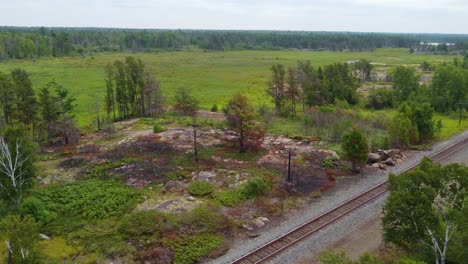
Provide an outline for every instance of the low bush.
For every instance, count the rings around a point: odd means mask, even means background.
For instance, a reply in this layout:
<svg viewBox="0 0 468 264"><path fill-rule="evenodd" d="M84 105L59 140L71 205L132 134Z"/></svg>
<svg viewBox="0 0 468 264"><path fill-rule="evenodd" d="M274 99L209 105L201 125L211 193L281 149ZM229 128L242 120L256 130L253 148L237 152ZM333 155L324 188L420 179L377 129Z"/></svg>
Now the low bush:
<svg viewBox="0 0 468 264"><path fill-rule="evenodd" d="M241 191L237 190L229 190L227 191L221 191L216 193L216 200L222 204L224 206L233 206L239 203L245 199Z"/></svg>
<svg viewBox="0 0 468 264"><path fill-rule="evenodd" d="M61 216L74 216L86 219L103 219L108 217L121 215L133 207L140 196L140 192L116 181L87 180L85 181L67 184L61 186L57 186L35 191L33 196L42 201L48 211Z"/></svg>
<svg viewBox="0 0 468 264"><path fill-rule="evenodd" d="M212 112L218 112L218 105L217 104L213 104L210 110Z"/></svg>
<svg viewBox="0 0 468 264"><path fill-rule="evenodd" d="M82 247L87 252L97 252L106 256L113 256L117 255L122 256L131 253L134 249L125 242L122 236L118 231L119 223L116 219L110 217L110 219L95 221L86 224L78 230L69 234L69 240L73 245Z"/></svg>
<svg viewBox="0 0 468 264"><path fill-rule="evenodd" d="M242 190L242 192L243 196L247 199L252 199L264 195L269 191L270 187L266 181L261 177L257 176L248 180L246 184L244 186Z"/></svg>
<svg viewBox="0 0 468 264"><path fill-rule="evenodd" d="M157 124L153 125L153 133L159 133L165 131L165 130L161 125Z"/></svg>
<svg viewBox="0 0 468 264"><path fill-rule="evenodd" d="M179 222L184 225L193 228L196 232L201 233L207 232L212 233L224 230L227 228L228 224L227 218L218 211L220 210L213 206L209 205L202 205L187 213L179 215Z"/></svg>
<svg viewBox="0 0 468 264"><path fill-rule="evenodd" d="M23 201L19 207L19 211L22 217L24 217L28 215L34 218L36 222L42 224L42 225L48 223L53 220L56 216L56 215L48 211L42 201L34 197L29 197Z"/></svg>
<svg viewBox="0 0 468 264"><path fill-rule="evenodd" d="M194 181L192 182L191 182L188 188L188 192L192 195L200 197L203 196L209 195L213 193L215 189L214 185L208 182L204 181Z"/></svg>
<svg viewBox="0 0 468 264"><path fill-rule="evenodd" d="M370 149L371 151L375 151L379 149L389 149L390 147L390 139L388 135L387 134L379 133L373 133L370 138Z"/></svg>
<svg viewBox="0 0 468 264"><path fill-rule="evenodd" d="M136 240L146 240L152 238L158 237L163 230L164 222L165 216L160 212L152 210L148 211L140 211L129 214L124 217L121 222L119 227L119 231L125 239Z"/></svg>
<svg viewBox="0 0 468 264"><path fill-rule="evenodd" d="M175 251L174 264L189 264L196 263L209 254L213 250L222 244L224 238L220 236L211 234L201 234L196 236L186 237L181 237L174 239L164 239L163 244L168 247Z"/></svg>

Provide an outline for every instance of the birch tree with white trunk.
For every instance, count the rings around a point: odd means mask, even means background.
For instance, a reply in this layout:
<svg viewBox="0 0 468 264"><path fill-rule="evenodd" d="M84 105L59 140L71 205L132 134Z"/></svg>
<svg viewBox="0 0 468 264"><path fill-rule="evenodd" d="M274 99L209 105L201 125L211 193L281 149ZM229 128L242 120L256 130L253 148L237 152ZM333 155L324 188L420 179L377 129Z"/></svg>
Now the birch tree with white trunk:
<svg viewBox="0 0 468 264"><path fill-rule="evenodd" d="M453 236L459 231L458 226L464 222L463 210L467 203L468 167L460 164L451 164L444 166L432 163L429 159L425 159L417 169L398 176L391 175L389 188L391 193L384 207L383 228L385 241L399 245L409 249L414 252L425 252L424 248L429 249L436 264L445 264L450 256L450 247Z"/></svg>
<svg viewBox="0 0 468 264"><path fill-rule="evenodd" d="M31 156L27 153L22 153L22 142L18 138L13 145L13 149L11 149L3 137L0 137L0 189L4 196L15 205L19 205L22 201L24 188L28 185L31 177L27 164L30 160Z"/></svg>

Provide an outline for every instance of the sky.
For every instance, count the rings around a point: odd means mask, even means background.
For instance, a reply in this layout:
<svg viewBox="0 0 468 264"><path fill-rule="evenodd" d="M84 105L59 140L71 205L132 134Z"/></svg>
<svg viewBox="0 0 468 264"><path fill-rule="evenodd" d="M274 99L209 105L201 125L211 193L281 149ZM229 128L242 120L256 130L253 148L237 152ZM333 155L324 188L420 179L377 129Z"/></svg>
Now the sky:
<svg viewBox="0 0 468 264"><path fill-rule="evenodd" d="M0 0L0 25L5 26L89 27L135 28L180 29L218 29L332 31L385 32L422 33L457 33L468 34L468 0Z"/></svg>

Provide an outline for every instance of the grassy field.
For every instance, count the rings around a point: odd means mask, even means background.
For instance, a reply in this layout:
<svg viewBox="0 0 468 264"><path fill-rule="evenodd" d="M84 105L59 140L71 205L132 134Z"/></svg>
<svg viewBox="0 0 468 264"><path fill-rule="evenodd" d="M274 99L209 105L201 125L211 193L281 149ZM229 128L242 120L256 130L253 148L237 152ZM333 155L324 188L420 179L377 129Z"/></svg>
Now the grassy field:
<svg viewBox="0 0 468 264"><path fill-rule="evenodd" d="M177 88L186 87L193 89L195 95L200 101L202 108L208 109L214 104L221 106L236 92L246 93L255 105L270 104L270 100L265 95L265 87L270 75L269 67L273 64L280 63L289 66L295 65L298 60L309 60L315 66L364 58L377 63L381 63L391 66L403 64L418 64L424 61L428 61L432 63L440 63L452 61L452 56L409 54L406 49L379 49L372 52L363 52L291 51L248 51L204 52L198 51L188 52L136 53L117 53L97 54L92 57L54 58L39 59L34 61L10 61L0 63L0 71L5 72L18 67L23 68L30 72L34 87L38 89L42 87L49 81L53 79L70 89L72 95L77 98L76 115L80 126L84 127L90 124L92 116L97 106L103 108L104 88L104 66L108 63L118 59L122 60L129 55L139 58L145 63L147 71L154 73L155 77L160 80L169 104L173 102L173 97Z"/></svg>

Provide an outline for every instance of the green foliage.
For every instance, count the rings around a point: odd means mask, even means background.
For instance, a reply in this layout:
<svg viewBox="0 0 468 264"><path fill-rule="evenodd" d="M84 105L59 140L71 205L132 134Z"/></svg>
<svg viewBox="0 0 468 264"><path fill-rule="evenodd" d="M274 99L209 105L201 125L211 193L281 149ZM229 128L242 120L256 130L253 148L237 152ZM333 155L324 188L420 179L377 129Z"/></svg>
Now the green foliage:
<svg viewBox="0 0 468 264"><path fill-rule="evenodd" d="M242 191L242 195L247 199L251 199L256 198L260 196L266 195L270 189L270 187L263 177L256 176L258 177L251 178L247 181L243 187Z"/></svg>
<svg viewBox="0 0 468 264"><path fill-rule="evenodd" d="M432 107L427 103L421 103L423 104L412 102L409 106L406 102L400 105L399 111L392 120L389 127L389 133L392 140L392 144L401 147L407 147L412 144L423 143L433 138L435 133L434 122L432 121L433 111Z"/></svg>
<svg viewBox="0 0 468 264"><path fill-rule="evenodd" d="M0 161L6 165L0 167L0 198L5 201L7 205L12 206L10 205L18 206L21 202L25 194L34 184L35 170L33 162L34 158L33 154L36 148L36 147L30 140L26 133L26 128L22 125L17 126L9 126L0 137L0 146L3 150L0 154Z"/></svg>
<svg viewBox="0 0 468 264"><path fill-rule="evenodd" d="M165 131L165 130L162 126L158 124L154 124L153 127L153 133L159 133Z"/></svg>
<svg viewBox="0 0 468 264"><path fill-rule="evenodd" d="M357 167L363 164L367 160L367 156L369 151L369 148L367 140L365 136L359 128L355 127L346 133L343 137L342 141L342 145L345 157L352 163L353 171L358 171Z"/></svg>
<svg viewBox="0 0 468 264"><path fill-rule="evenodd" d="M444 166L437 164L426 158L417 169L408 172L400 176L391 175L389 188L391 193L384 207L383 228L385 241L408 248L422 255L430 256L428 259L441 258L440 254L434 255L433 247L435 242L443 250L446 241L449 249L453 242L445 239L446 232L461 232L456 228L464 222L463 210L467 192L468 180L468 168L460 164L451 164ZM454 256L449 254L447 261Z"/></svg>
<svg viewBox="0 0 468 264"><path fill-rule="evenodd" d="M63 262L64 259L70 258L79 254L81 249L68 245L64 238L60 237L55 237L50 240L45 240L40 242L41 251L45 255L43 256L48 258L49 263L56 263Z"/></svg>
<svg viewBox="0 0 468 264"><path fill-rule="evenodd" d="M416 94L419 88L419 78L416 74L416 72L414 68L407 67L403 66L398 66L393 70L392 75L392 81L393 93L395 97L396 102L400 103L405 101L411 96Z"/></svg>
<svg viewBox="0 0 468 264"><path fill-rule="evenodd" d="M371 151L375 151L379 149L389 149L390 147L390 140L389 136L385 133L373 133L370 137L370 149Z"/></svg>
<svg viewBox="0 0 468 264"><path fill-rule="evenodd" d="M389 127L389 133L391 140L392 146L403 147L407 147L414 143L418 141L419 135L416 127L412 123L408 114L401 110L408 106L404 103L400 108L400 112L395 115L391 121Z"/></svg>
<svg viewBox="0 0 468 264"><path fill-rule="evenodd" d="M206 256L213 250L220 246L224 240L223 237L211 234L200 234L198 235L185 237L181 237L174 239L164 239L163 242L164 245L174 250L175 254L174 264L189 264L196 263L202 258Z"/></svg>
<svg viewBox="0 0 468 264"><path fill-rule="evenodd" d="M393 263L396 264L426 264L426 262L413 259L409 258L402 258L397 260Z"/></svg>
<svg viewBox="0 0 468 264"><path fill-rule="evenodd" d="M174 108L184 115L194 115L195 113L199 108L199 102L193 95L192 90L189 89L185 87L181 87L183 88L178 89L176 95L175 94L175 99L176 105L175 103Z"/></svg>
<svg viewBox="0 0 468 264"><path fill-rule="evenodd" d="M245 152L247 149L246 142L248 138L253 131L255 123L254 119L255 117L255 113L254 109L249 101L247 97L239 93L232 98L227 105L224 110L229 126L238 133L239 138L240 152Z"/></svg>
<svg viewBox="0 0 468 264"><path fill-rule="evenodd" d="M43 225L48 223L53 220L56 216L52 213L47 210L46 207L42 201L34 197L29 197L24 200L23 201L19 207L19 211L22 216L24 217L28 215L34 218L36 222L41 224Z"/></svg>
<svg viewBox="0 0 468 264"><path fill-rule="evenodd" d="M29 216L21 217L17 215L10 215L2 220L0 223L0 232L5 240L9 242L13 252L12 257L13 263L26 264L33 264L42 262L37 246L39 239L39 232L38 227L33 218ZM22 252L26 253L23 257Z"/></svg>
<svg viewBox="0 0 468 264"><path fill-rule="evenodd" d="M224 206L228 206L230 207L235 205L239 203L244 200L245 200L245 196L243 194L241 190L229 190L225 191L221 191L217 192L215 197L217 201L218 201Z"/></svg>
<svg viewBox="0 0 468 264"><path fill-rule="evenodd" d="M319 257L319 260L321 264L354 264L354 262L347 256L345 251L341 251L337 252L327 251L321 253Z"/></svg>
<svg viewBox="0 0 468 264"><path fill-rule="evenodd" d="M336 162L338 161L336 157L332 156L328 157L327 157L323 160L322 165L323 167L330 168L336 168L337 166Z"/></svg>
<svg viewBox="0 0 468 264"><path fill-rule="evenodd" d="M152 210L148 211L139 211L126 215L122 220L119 227L119 233L121 233L125 239L136 240L145 240L158 237L164 226L163 221L165 217L162 213Z"/></svg>
<svg viewBox="0 0 468 264"><path fill-rule="evenodd" d="M432 120L433 112L433 108L427 103L417 104L419 103L413 103L411 106L411 119L418 131L419 139L419 143L423 143L433 138L434 134L434 124Z"/></svg>
<svg viewBox="0 0 468 264"><path fill-rule="evenodd" d="M263 51L259 50L237 51L215 51L211 52L189 51L149 53L130 53L120 52L117 46L117 52L95 54L94 58L68 57L59 60L44 58L36 59L34 63L18 60L12 60L7 63L0 64L0 71L6 73L15 68L22 68L31 73L31 81L36 92L48 82L53 79L69 89L71 95L77 99L74 113L81 128L91 124L94 117L89 111L96 108L96 104L100 104L104 107L103 99L106 95L105 82L106 77L103 66L116 60L123 60L129 55L141 60L145 65L145 69L154 69L154 73L161 81L161 88L171 106L175 103L174 98L179 86L188 86L192 88L194 96L200 100L200 107L209 110L215 101L219 105L225 105L232 96L239 92L246 94L255 107L263 105L269 107L273 106L270 99L265 96L265 84L269 75L269 69L273 60L288 67L295 66L298 60L311 60L314 68L329 64L363 58L370 61L384 63L391 67L401 64L418 64L425 60L436 66L452 59L452 55L445 56L426 54L408 54L406 49L376 49L371 52L348 52L340 53L329 51L291 50L277 50ZM76 80L75 76L80 76L80 82ZM173 65L182 65L182 67L173 67Z"/></svg>
<svg viewBox="0 0 468 264"><path fill-rule="evenodd" d="M334 252L332 251L325 251L320 254L319 259L320 263L323 264L384 264L384 261L383 261L372 255L368 253L363 254L359 259L359 261L354 261L348 256L344 250Z"/></svg>
<svg viewBox="0 0 468 264"><path fill-rule="evenodd" d="M434 74L430 88L430 92L431 104L436 111L445 113L459 109L458 108L457 103L462 103L467 102L468 96L468 70L450 65L446 66L438 67Z"/></svg>
<svg viewBox="0 0 468 264"><path fill-rule="evenodd" d="M372 255L368 253L366 253L362 255L359 260L359 264L384 264L384 261L380 260L375 256Z"/></svg>
<svg viewBox="0 0 468 264"><path fill-rule="evenodd" d="M210 110L212 112L218 112L218 105L217 104L213 104Z"/></svg>
<svg viewBox="0 0 468 264"><path fill-rule="evenodd" d="M215 186L212 184L208 182L204 181L194 181L192 182L191 182L188 188L188 192L192 195L202 197L200 196L204 196L209 195L213 193L215 189Z"/></svg>
<svg viewBox="0 0 468 264"><path fill-rule="evenodd" d="M393 103L394 98L392 89L382 88L378 88L380 89L375 89L371 90L368 96L366 106L370 108L377 109L381 109L390 108L394 106L394 101Z"/></svg>
<svg viewBox="0 0 468 264"><path fill-rule="evenodd" d="M134 206L140 195L138 191L124 185L118 182L110 180L106 181L96 180L88 180L80 182L67 184L60 186L48 187L50 188L35 191L34 196L43 202L48 210L60 216L67 215L72 215L79 216L85 219L101 219L113 216L119 216Z"/></svg>
<svg viewBox="0 0 468 264"><path fill-rule="evenodd" d="M120 225L116 219L111 218L107 219L89 222L85 224L77 230L68 235L69 236L69 240L73 245L83 247L86 252L97 252L106 256L114 256L118 255L122 256L133 251L132 247L127 244L123 239L122 235L118 231Z"/></svg>
<svg viewBox="0 0 468 264"><path fill-rule="evenodd" d="M181 215L179 219L180 223L189 226L195 230L199 233L203 233L205 232L212 233L224 230L227 226L227 220L225 216L221 214L217 208L212 205L201 205L191 211Z"/></svg>

